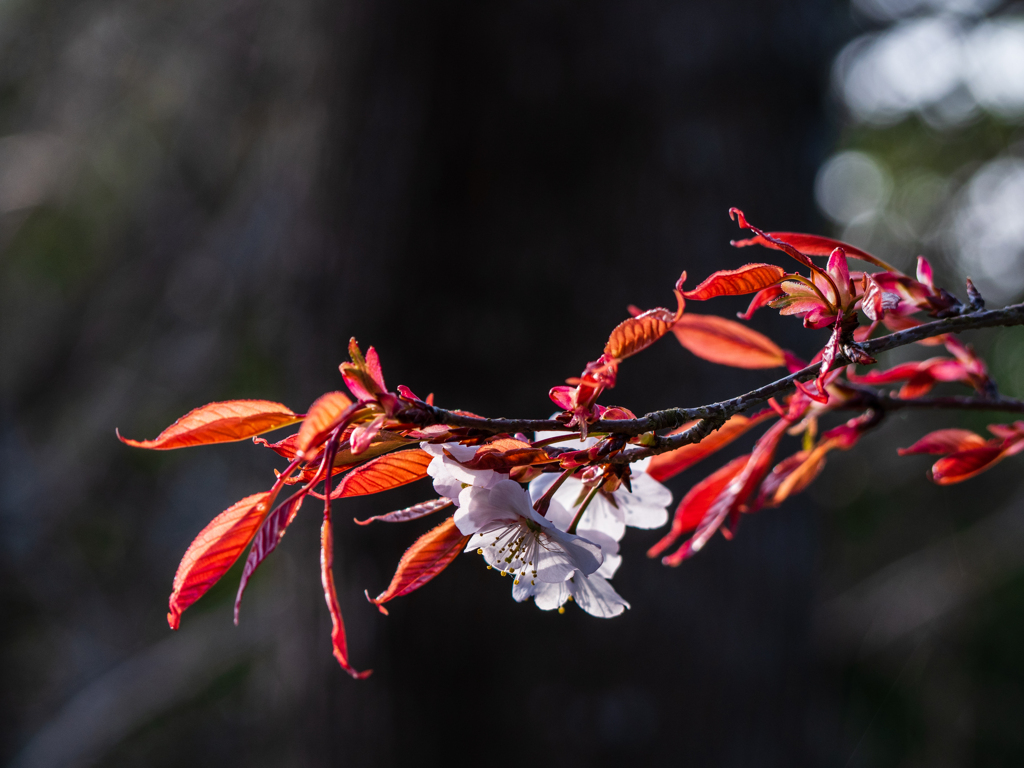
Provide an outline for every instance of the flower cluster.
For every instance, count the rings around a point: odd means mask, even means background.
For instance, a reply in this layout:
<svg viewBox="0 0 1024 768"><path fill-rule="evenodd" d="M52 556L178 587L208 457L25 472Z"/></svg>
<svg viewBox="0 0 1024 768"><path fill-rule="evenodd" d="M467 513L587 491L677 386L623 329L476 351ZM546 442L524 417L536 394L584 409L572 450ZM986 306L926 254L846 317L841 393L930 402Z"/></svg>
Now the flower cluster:
<svg viewBox="0 0 1024 768"><path fill-rule="evenodd" d="M762 262L716 272L688 291L684 271L674 287L676 309L636 310L613 330L601 354L581 374L548 392L561 411L549 420L489 419L458 410L442 409L403 386L388 390L376 350L364 354L353 338L340 372L348 391L323 394L302 415L275 401L243 400L208 404L187 414L151 441L123 441L137 447L162 450L251 438L288 461L269 490L246 497L215 517L189 546L174 577L167 621L176 630L184 611L211 588L248 548L235 605L236 623L245 587L310 497L322 501L320 576L332 624L332 647L341 667L355 677L367 676L351 666L334 580L332 502L372 494L430 478L437 497L356 523L408 523L446 510L444 521L419 536L402 557L388 588L370 600L385 615L389 602L429 584L462 552L477 552L489 568L510 579L514 600L561 612L570 600L590 615L610 619L630 607L610 583L620 565L619 544L627 528L656 529L668 523L672 493L661 483L705 460L755 428L766 427L748 451L693 482L676 507L668 530L647 554L677 566L702 549L718 531L732 539L744 514L775 507L818 477L831 450L850 450L893 409L912 407L980 407L1024 413L1024 403L1000 397L983 360L953 334L960 329L1024 323L1024 304L989 313L969 280L966 304L936 285L930 265L921 257L913 278L858 248L819 236L758 230L735 208L730 214L755 236L735 246L761 245L787 254L804 272ZM597 402L614 385L622 363L670 333L689 351L710 363L752 369L788 368L789 374L753 392L699 408L666 410L638 418L629 409ZM961 429L944 429L927 436L900 454L945 454L931 470L940 485L965 480L1024 449L1024 422L991 425L992 439ZM806 329L830 329L825 345L807 362L742 322L687 310L687 303L748 294L754 294L742 321L764 306L801 319ZM858 374L854 366L875 364L874 353L913 342L944 347L947 354ZM972 395L930 397L935 386L967 386ZM258 435L295 424L298 430L273 444ZM778 459L786 438L795 438L800 446ZM876 272L851 270L849 258L876 268ZM878 388L900 383L898 393ZM893 334L874 338L882 326Z"/></svg>

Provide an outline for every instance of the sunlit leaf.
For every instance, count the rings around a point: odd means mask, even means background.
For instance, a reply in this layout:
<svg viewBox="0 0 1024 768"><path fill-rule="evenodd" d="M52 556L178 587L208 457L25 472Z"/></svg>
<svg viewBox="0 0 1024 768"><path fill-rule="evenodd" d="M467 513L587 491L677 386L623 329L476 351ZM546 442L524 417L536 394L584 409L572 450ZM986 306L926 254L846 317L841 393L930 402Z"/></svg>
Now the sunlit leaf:
<svg viewBox="0 0 1024 768"><path fill-rule="evenodd" d="M934 431L926 435L907 448L902 448L897 451L900 456L919 454L946 454L964 450L984 447L987 443L986 439L976 433L965 429L949 428Z"/></svg>
<svg viewBox="0 0 1024 768"><path fill-rule="evenodd" d="M770 237L789 244L805 254L813 256L829 256L838 247L843 248L848 257L855 258L869 263L882 265L879 259L857 247L834 239L809 234L790 232L771 232L766 234ZM771 248L777 248L776 244L758 235L752 238L733 242L734 247L744 247L754 245L760 245Z"/></svg>
<svg viewBox="0 0 1024 768"><path fill-rule="evenodd" d="M779 282L786 274L782 268L775 265L759 263L750 263L737 269L716 271L692 290L683 292L685 299L706 300L720 296L743 295L760 291Z"/></svg>
<svg viewBox="0 0 1024 768"><path fill-rule="evenodd" d="M749 460L750 455L744 455L733 460L718 470L694 485L681 501L675 513L669 533L647 551L647 557L656 557L673 544L683 534L693 529L701 522L710 506L721 494L726 487L743 469Z"/></svg>
<svg viewBox="0 0 1024 768"><path fill-rule="evenodd" d="M357 406L343 393L335 391L324 394L313 403L300 428L295 443L296 455L302 457L311 448L316 448L323 444L330 433L352 414Z"/></svg>
<svg viewBox="0 0 1024 768"><path fill-rule="evenodd" d="M741 415L736 415L732 417L716 431L711 433L700 442L683 446L672 451L654 456L646 469L647 474L659 481L664 481L676 475L724 447L743 434L753 426L772 415L773 411L765 411L751 418ZM684 425L671 433L676 434L684 431L698 422L694 421Z"/></svg>
<svg viewBox="0 0 1024 768"><path fill-rule="evenodd" d="M383 604L395 598L409 593L421 587L443 571L465 547L471 536L461 534L452 517L420 537L402 556L395 574L388 588L371 601L385 614Z"/></svg>
<svg viewBox="0 0 1024 768"><path fill-rule="evenodd" d="M269 509L272 498L272 492L263 492L246 497L219 514L200 532L187 549L176 572L169 604L168 623L172 629L178 629L181 614L212 587L235 562L256 533Z"/></svg>
<svg viewBox="0 0 1024 768"><path fill-rule="evenodd" d="M695 355L718 364L750 369L770 368L785 365L785 357L782 349L766 336L735 321L715 316L686 313L673 325L673 331L681 344Z"/></svg>
<svg viewBox="0 0 1024 768"><path fill-rule="evenodd" d="M357 671L349 664L346 634L343 619L337 597L333 574L333 533L329 511L324 518L321 531L321 580L325 598L332 621L332 632L331 637L333 654L343 670L356 679L363 679L371 674L373 670Z"/></svg>
<svg viewBox="0 0 1024 768"><path fill-rule="evenodd" d="M122 442L134 447L158 450L166 450L200 445L239 441L300 421L301 417L282 404L263 400L236 400L208 404L195 409L179 419L153 440L135 441L117 435Z"/></svg>
<svg viewBox="0 0 1024 768"><path fill-rule="evenodd" d="M304 496L297 494L294 498L287 501L268 515L255 535L244 567L236 597L234 608L234 624L238 624L241 601L248 582L260 564L276 547L284 535L288 527L294 519L303 501Z"/></svg>
<svg viewBox="0 0 1024 768"><path fill-rule="evenodd" d="M368 525L373 522L399 523L414 520L432 514L453 504L451 499L444 497L423 502L406 508L381 515L375 516L363 520L353 519L357 525Z"/></svg>
<svg viewBox="0 0 1024 768"><path fill-rule="evenodd" d="M343 498L374 494L420 480L427 476L427 467L432 459L431 455L419 448L415 448L384 455L372 460L348 473L340 482L336 490L332 492L332 498Z"/></svg>

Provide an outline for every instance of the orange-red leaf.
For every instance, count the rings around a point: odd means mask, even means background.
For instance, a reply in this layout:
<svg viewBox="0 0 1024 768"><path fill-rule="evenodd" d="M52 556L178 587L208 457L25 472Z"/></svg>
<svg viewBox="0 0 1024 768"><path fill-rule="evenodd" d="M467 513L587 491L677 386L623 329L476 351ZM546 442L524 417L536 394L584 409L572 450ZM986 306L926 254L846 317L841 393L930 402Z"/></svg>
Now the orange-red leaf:
<svg viewBox="0 0 1024 768"><path fill-rule="evenodd" d="M255 535L241 576L234 607L234 622L237 626L239 620L240 604L248 582L260 564L276 547L284 535L288 527L294 519L304 499L304 495L296 494L294 498L288 500L266 517Z"/></svg>
<svg viewBox="0 0 1024 768"><path fill-rule="evenodd" d="M139 441L118 437L124 443L134 447L158 450L167 450L198 445L240 441L300 421L301 417L282 404L263 400L237 400L207 404L191 411L162 432L156 439Z"/></svg>
<svg viewBox="0 0 1024 768"><path fill-rule="evenodd" d="M761 263L752 263L733 270L723 270L715 272L692 290L683 292L686 299L705 300L721 296L750 294L761 290L778 282L786 273L780 266Z"/></svg>
<svg viewBox="0 0 1024 768"><path fill-rule="evenodd" d="M357 525L367 525L375 521L393 523L406 522L426 516L452 505L453 501L445 497L440 497L436 499L426 501L403 509L361 520L353 519Z"/></svg>
<svg viewBox="0 0 1024 768"><path fill-rule="evenodd" d="M326 601L332 621L332 646L333 654L343 670L356 679L363 679L371 674L373 670L357 671L349 664L346 634L343 619L337 597L333 574L333 533L329 511L326 511L322 526L321 535L321 579Z"/></svg>
<svg viewBox="0 0 1024 768"><path fill-rule="evenodd" d="M440 525L423 535L408 549L402 557L392 581L386 590L371 600L382 612L386 614L383 604L395 598L409 593L421 587L443 571L465 547L470 537L461 533L454 523L454 517L450 517Z"/></svg>
<svg viewBox="0 0 1024 768"><path fill-rule="evenodd" d="M626 319L615 328L610 335L604 351L606 356L620 360L625 359L648 347L667 333L671 328L675 315L667 309L659 308L644 313L636 317Z"/></svg>
<svg viewBox="0 0 1024 768"><path fill-rule="evenodd" d="M984 447L987 441L981 436L969 430L963 429L950 428L937 430L926 435L909 447L898 449L899 456L919 454L946 454L964 450Z"/></svg>
<svg viewBox="0 0 1024 768"><path fill-rule="evenodd" d="M461 463L466 467L475 470L487 469L505 472L517 467L556 461L541 448L536 448L528 443L511 438L502 438L481 446L470 460Z"/></svg>
<svg viewBox="0 0 1024 768"><path fill-rule="evenodd" d="M199 534L188 547L176 572L169 604L168 623L172 629L178 629L181 614L212 587L234 563L251 540L264 519L273 496L272 492L262 492L242 499L215 517Z"/></svg>
<svg viewBox="0 0 1024 768"><path fill-rule="evenodd" d="M828 257L838 247L842 248L848 257L854 258L874 264L879 264L879 260L868 253L852 245L833 239L809 234L790 232L772 232L767 234L771 237L789 244L805 254ZM757 244L772 248L777 247L758 235L750 239L732 242L735 247L743 247Z"/></svg>
<svg viewBox="0 0 1024 768"><path fill-rule="evenodd" d="M932 478L937 484L944 485L958 483L973 477L1002 460L1008 453L1001 445L995 444L959 451L937 461L932 468Z"/></svg>
<svg viewBox="0 0 1024 768"><path fill-rule="evenodd" d="M729 484L743 471L750 459L750 454L736 458L692 487L682 500L676 510L669 533L647 551L647 556L652 558L657 556L670 546L683 534L695 528L703 519L710 506L723 492Z"/></svg>
<svg viewBox="0 0 1024 768"><path fill-rule="evenodd" d="M340 425L353 411L355 407L350 399L343 393L335 391L324 394L314 402L302 423L295 444L296 455L302 457L311 448L319 447L327 438L331 431Z"/></svg>
<svg viewBox="0 0 1024 768"><path fill-rule="evenodd" d="M695 355L718 364L750 369L769 368L785 365L785 356L783 350L766 336L737 322L722 317L686 313L675 323L673 330L680 343Z"/></svg>
<svg viewBox="0 0 1024 768"><path fill-rule="evenodd" d="M765 411L751 418L741 415L735 415L727 421L716 431L710 434L700 442L683 446L672 451L654 456L646 470L647 474L659 481L664 481L692 466L730 443L758 423L772 415L773 411ZM692 421L673 431L673 435L694 426L697 421Z"/></svg>
<svg viewBox="0 0 1024 768"><path fill-rule="evenodd" d="M381 456L353 470L342 479L337 488L332 494L333 499L374 494L407 484L426 477L427 467L432 459L431 455L419 448L415 448Z"/></svg>

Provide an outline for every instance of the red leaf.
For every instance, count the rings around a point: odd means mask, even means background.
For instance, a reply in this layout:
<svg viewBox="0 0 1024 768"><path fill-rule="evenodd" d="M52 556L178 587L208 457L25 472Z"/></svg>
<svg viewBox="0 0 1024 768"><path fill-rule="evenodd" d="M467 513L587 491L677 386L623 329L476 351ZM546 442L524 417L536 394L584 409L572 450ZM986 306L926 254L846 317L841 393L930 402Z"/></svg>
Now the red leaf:
<svg viewBox="0 0 1024 768"><path fill-rule="evenodd" d="M897 451L900 456L920 454L946 454L969 449L980 448L986 445L987 441L981 436L969 430L951 428L934 431L924 436L908 448L902 448Z"/></svg>
<svg viewBox="0 0 1024 768"><path fill-rule="evenodd" d="M316 448L323 444L329 434L354 412L357 407L343 392L329 392L317 399L310 408L301 426L295 443L296 455L302 458L310 448Z"/></svg>
<svg viewBox="0 0 1024 768"><path fill-rule="evenodd" d="M772 415L772 411L765 411L751 418L741 415L735 415L727 421L716 431L711 433L700 442L683 446L672 451L654 456L646 469L647 474L659 481L667 480L702 460L730 443L753 426ZM695 421L684 425L671 434L675 434L684 431L696 423Z"/></svg>
<svg viewBox="0 0 1024 768"><path fill-rule="evenodd" d="M778 367L786 363L783 351L767 337L737 322L719 317L686 313L673 325L673 331L681 344L697 356L718 364L750 369Z"/></svg>
<svg viewBox="0 0 1024 768"><path fill-rule="evenodd" d="M843 242L829 238L809 234L790 232L771 232L766 234L771 238L788 243L803 253L814 256L829 256L838 247L843 249L848 257L852 257L869 263L882 265L878 259L865 251ZM736 241L732 243L735 247L744 247L754 245L760 245L771 248L778 249L777 245L759 235L746 240Z"/></svg>
<svg viewBox="0 0 1024 768"><path fill-rule="evenodd" d="M785 292L781 285L775 284L760 290L751 301L747 309L744 313L737 313L738 317L745 320L750 320L757 309L768 305L773 301L781 297Z"/></svg>
<svg viewBox="0 0 1024 768"><path fill-rule="evenodd" d="M701 549L720 527L727 517L742 511L755 490L759 487L769 470L779 441L791 422L782 418L759 438L747 460L706 509L692 537L675 552L661 559L664 565L677 566Z"/></svg>
<svg viewBox="0 0 1024 768"><path fill-rule="evenodd" d="M501 438L479 447L475 455L470 460L460 463L469 469L478 470L488 469L505 472L515 467L558 461L546 453L542 448L536 448L528 443L510 438Z"/></svg>
<svg viewBox="0 0 1024 768"><path fill-rule="evenodd" d="M362 520L354 519L355 523L359 525L367 525L375 521L391 523L406 522L423 517L450 506L454 502L444 496L439 498L419 503L410 507Z"/></svg>
<svg viewBox="0 0 1024 768"><path fill-rule="evenodd" d="M294 519L302 503L304 495L297 494L294 498L288 500L266 517L255 536L242 573L234 607L234 624L238 624L241 601L248 582L260 564L276 547L284 535L286 530Z"/></svg>
<svg viewBox="0 0 1024 768"><path fill-rule="evenodd" d="M234 563L252 539L268 511L268 506L272 501L274 492L262 492L242 499L218 515L200 532L187 549L176 572L169 604L168 623L172 629L178 629L181 614L212 587Z"/></svg>
<svg viewBox="0 0 1024 768"><path fill-rule="evenodd" d="M715 499L719 497L728 484L744 469L750 457L749 454L736 458L692 487L677 507L669 533L647 551L647 556L652 558L659 555L676 541L680 536L698 525Z"/></svg>
<svg viewBox="0 0 1024 768"><path fill-rule="evenodd" d="M431 455L419 448L414 448L378 457L355 469L345 476L331 496L333 499L375 494L419 480L427 476L427 467L432 459Z"/></svg>
<svg viewBox="0 0 1024 768"><path fill-rule="evenodd" d="M782 268L775 265L759 263L751 263L737 269L717 271L700 283L695 289L683 292L685 299L704 300L727 295L740 295L758 292L779 282L786 274Z"/></svg>
<svg viewBox="0 0 1024 768"><path fill-rule="evenodd" d="M932 478L937 484L944 485L958 483L973 477L997 463L1008 454L1000 444L996 444L959 451L937 461L932 467Z"/></svg>
<svg viewBox="0 0 1024 768"><path fill-rule="evenodd" d="M420 588L444 570L465 547L471 536L461 534L454 522L454 517L450 517L438 526L420 537L402 556L395 574L388 588L371 601L385 614L384 603Z"/></svg>
<svg viewBox="0 0 1024 768"><path fill-rule="evenodd" d="M333 654L343 670L356 679L364 679L371 674L373 670L359 672L350 665L348 658L347 641L343 619L338 602L333 573L333 535L329 510L325 512L321 533L321 579L326 602L332 619L332 644Z"/></svg>
<svg viewBox="0 0 1024 768"><path fill-rule="evenodd" d="M179 419L153 440L135 441L117 435L122 442L134 447L158 450L166 450L199 445L238 441L300 421L301 417L282 404L263 400L236 400L208 404L195 409Z"/></svg>
<svg viewBox="0 0 1024 768"><path fill-rule="evenodd" d="M685 271L677 282L675 290L677 301L677 309L675 313L665 308L656 308L636 315L623 321L611 333L604 349L604 357L620 361L633 355L648 347L663 336L672 328L672 324L683 314L686 305L680 288L687 277ZM634 312L635 308L630 306L630 313Z"/></svg>

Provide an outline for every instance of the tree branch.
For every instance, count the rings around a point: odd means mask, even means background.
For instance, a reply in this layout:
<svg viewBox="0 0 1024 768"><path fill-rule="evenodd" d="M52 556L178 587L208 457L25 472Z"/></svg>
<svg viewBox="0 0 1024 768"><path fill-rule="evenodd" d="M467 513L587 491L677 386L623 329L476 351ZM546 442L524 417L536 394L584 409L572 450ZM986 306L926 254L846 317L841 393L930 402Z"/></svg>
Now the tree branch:
<svg viewBox="0 0 1024 768"><path fill-rule="evenodd" d="M656 436L647 445L622 452L612 460L617 463L633 461L702 440L732 416L749 408L766 403L771 398L792 388L795 383L811 380L819 374L821 365L815 364L739 396L704 406L666 409L628 420L602 420L588 425L588 433L634 436L665 429L674 429L696 419L698 423L682 433L666 437ZM859 348L870 355L945 334L989 327L1024 325L1024 302L993 310L976 310L937 320L860 343ZM420 406L425 413L420 426L439 424L491 433L505 433L547 431L579 431L556 419L515 419L474 417L431 406ZM1017 412L1024 413L1024 403L1010 398L988 398L957 397L902 400L876 392L875 405L886 410L901 408L952 408ZM852 362L840 354L830 367L832 371Z"/></svg>

